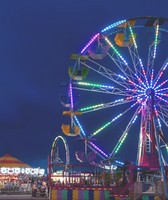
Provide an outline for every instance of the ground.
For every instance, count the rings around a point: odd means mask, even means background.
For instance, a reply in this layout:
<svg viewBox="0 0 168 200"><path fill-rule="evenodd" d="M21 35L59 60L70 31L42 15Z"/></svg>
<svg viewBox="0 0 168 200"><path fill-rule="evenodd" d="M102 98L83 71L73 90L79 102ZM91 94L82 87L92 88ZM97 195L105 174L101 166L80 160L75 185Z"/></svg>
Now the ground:
<svg viewBox="0 0 168 200"><path fill-rule="evenodd" d="M48 198L42 197L33 197L30 195L0 195L0 200L48 200Z"/></svg>

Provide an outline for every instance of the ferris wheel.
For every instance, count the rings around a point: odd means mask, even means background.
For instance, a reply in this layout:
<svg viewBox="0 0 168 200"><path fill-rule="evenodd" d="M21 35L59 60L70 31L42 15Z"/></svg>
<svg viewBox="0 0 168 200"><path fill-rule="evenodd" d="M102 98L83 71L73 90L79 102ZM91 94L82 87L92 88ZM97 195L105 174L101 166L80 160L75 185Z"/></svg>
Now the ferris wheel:
<svg viewBox="0 0 168 200"><path fill-rule="evenodd" d="M79 135L82 138L86 138L88 147L99 155L102 159L113 158L116 156L123 157L127 155L131 160L135 161L138 166L146 166L152 168L158 168L161 164L167 165L166 157L168 148L167 144L168 120L168 51L168 19L155 17L139 17L115 22L95 34L84 47L79 54L72 54L71 61L68 71L70 77L68 91L68 101L65 105L65 110L62 114L68 117L69 123L61 125L63 133L69 136L75 136ZM75 101L77 96L79 96L79 102ZM92 142L93 137L97 140ZM127 149L130 149L128 154Z"/></svg>

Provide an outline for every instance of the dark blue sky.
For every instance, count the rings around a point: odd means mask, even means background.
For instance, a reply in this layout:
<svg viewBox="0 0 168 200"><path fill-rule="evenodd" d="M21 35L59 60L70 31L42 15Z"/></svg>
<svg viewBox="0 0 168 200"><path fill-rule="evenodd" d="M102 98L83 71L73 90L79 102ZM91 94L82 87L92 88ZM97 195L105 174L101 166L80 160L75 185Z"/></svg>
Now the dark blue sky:
<svg viewBox="0 0 168 200"><path fill-rule="evenodd" d="M141 16L153 16L168 17L167 9L168 5L167 0L157 1L159 0L141 0L137 1L133 0L122 0L118 1L106 0L87 0L83 1L75 0L64 0L60 1L56 0L1 0L0 3L0 96L0 133L1 137L0 144L0 157L8 153L34 166L46 167L46 163L47 157L50 153L51 145L54 139L57 135L61 134L62 114L63 109L60 103L60 96L63 90L60 86L62 82L68 81L68 74L69 58L71 53L78 53L88 41L92 35L108 25L118 20ZM69 139L70 147L72 144L72 138Z"/></svg>

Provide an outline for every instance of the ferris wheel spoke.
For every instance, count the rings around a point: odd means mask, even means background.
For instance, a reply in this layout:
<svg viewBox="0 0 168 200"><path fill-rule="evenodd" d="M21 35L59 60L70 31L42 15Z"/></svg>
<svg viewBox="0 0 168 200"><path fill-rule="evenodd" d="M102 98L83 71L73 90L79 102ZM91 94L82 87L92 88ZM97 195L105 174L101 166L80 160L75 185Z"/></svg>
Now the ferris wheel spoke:
<svg viewBox="0 0 168 200"><path fill-rule="evenodd" d="M165 122L164 123L168 128L168 110L163 108L160 108L158 111L160 119L163 121L161 122Z"/></svg>
<svg viewBox="0 0 168 200"><path fill-rule="evenodd" d="M85 107L79 109L79 112L83 112L81 113L83 114L96 111L109 108L116 106L121 105L132 102L133 101L135 101L135 99L127 100L127 98L123 99L119 99L112 102L98 104Z"/></svg>
<svg viewBox="0 0 168 200"><path fill-rule="evenodd" d="M119 58L114 56L116 54L108 54L110 53L107 54L109 57L116 65L124 75L128 79L132 78L134 74L130 67L129 68L128 64L124 66L123 65L123 64L120 60Z"/></svg>
<svg viewBox="0 0 168 200"><path fill-rule="evenodd" d="M101 127L97 130L91 134L90 138L94 137L96 135L102 131L103 130L110 125L119 118L125 114L135 106L138 102L136 102L130 106L131 107L125 110L125 111L119 114L110 121L106 123Z"/></svg>
<svg viewBox="0 0 168 200"><path fill-rule="evenodd" d="M167 147L168 144L166 139L163 133L163 131L161 127L160 127L158 131L159 132L159 136L162 141L164 145L164 147L166 147L167 149L168 145Z"/></svg>
<svg viewBox="0 0 168 200"><path fill-rule="evenodd" d="M142 76L145 80L147 86L149 87L149 84L147 78L146 72L143 65L142 60L139 55L138 50L138 46L137 44L135 35L136 35L133 31L132 27L130 26L132 25L129 25L129 29L133 43L132 45L128 46L129 53L131 57L134 69L137 74L139 83L141 84L144 82L141 79Z"/></svg>
<svg viewBox="0 0 168 200"><path fill-rule="evenodd" d="M161 105L160 108L161 111L163 109L165 112L165 114L166 112L168 117L168 107L166 103L165 105Z"/></svg>
<svg viewBox="0 0 168 200"><path fill-rule="evenodd" d="M127 78L133 77L134 73L130 67L129 66L127 62L123 57L120 52L119 52L111 41L105 36L105 40L110 46L113 50L114 52L113 54L107 53L107 54L116 65Z"/></svg>
<svg viewBox="0 0 168 200"><path fill-rule="evenodd" d="M166 127L168 127L168 121L165 120L165 116L164 115L160 116L162 115L159 116L161 121L163 122ZM160 112L159 111L159 113L160 113Z"/></svg>
<svg viewBox="0 0 168 200"><path fill-rule="evenodd" d="M158 127L161 128L161 123L159 117L158 111L156 107L156 105L154 105L154 110L157 121Z"/></svg>
<svg viewBox="0 0 168 200"><path fill-rule="evenodd" d="M166 58L166 60L162 67L160 69L155 79L153 87L155 87L162 76L167 68L168 64L168 58Z"/></svg>
<svg viewBox="0 0 168 200"><path fill-rule="evenodd" d="M159 90L157 89L164 85L168 82L168 79L167 79L164 81L156 87L155 88L156 92Z"/></svg>
<svg viewBox="0 0 168 200"><path fill-rule="evenodd" d="M93 92L98 92L104 94L115 94L124 96L128 96L125 92L120 89L113 89L113 91L103 90L102 89L90 88L77 87L73 86L73 89L86 91Z"/></svg>
<svg viewBox="0 0 168 200"><path fill-rule="evenodd" d="M109 79L120 86L122 86L124 88L128 88L132 85L136 86L138 88L145 89L147 87L138 76L135 72L134 75L134 77L125 77L122 75L111 72L112 71L107 68L97 63L96 62L89 59L89 61L90 61L94 64L96 65L93 68L92 66L85 63L80 63L84 66L105 77ZM134 83L137 81L139 82L142 84L142 88L140 85Z"/></svg>
<svg viewBox="0 0 168 200"><path fill-rule="evenodd" d="M166 112L166 116L168 116L168 108L167 104L162 104L162 106L159 102L159 107L161 111L163 110L165 114Z"/></svg>
<svg viewBox="0 0 168 200"><path fill-rule="evenodd" d="M161 101L168 104L168 101L160 96L156 95L157 98Z"/></svg>
<svg viewBox="0 0 168 200"><path fill-rule="evenodd" d="M124 69L120 62L116 62L119 61L112 56L113 55L108 54L109 56L118 67L124 75L128 81L132 80L132 82L136 82L137 80L141 85L142 83L143 87L147 87L146 86L142 80L141 79L139 75L136 75L138 74L132 71L132 69L127 65ZM145 74L145 80L147 84L148 87L148 83L144 68L143 67L142 63L140 58L139 57L139 62L141 66L143 74ZM136 72L138 72L137 69ZM128 70L129 74L127 72ZM140 87L139 85L138 87Z"/></svg>
<svg viewBox="0 0 168 200"><path fill-rule="evenodd" d="M92 142L90 141L88 141L88 147L99 155L100 157L104 159L108 157L109 156L96 145ZM80 134L81 138L86 138L86 134L84 130L77 117L75 115L74 117L75 123L80 127L81 133Z"/></svg>
<svg viewBox="0 0 168 200"><path fill-rule="evenodd" d="M125 60L121 54L112 43L106 36L105 38L104 38L108 45L110 45L110 46L113 50L115 54L117 57L118 59L119 57L120 63L121 63L125 66L128 66L128 64L126 60Z"/></svg>
<svg viewBox="0 0 168 200"><path fill-rule="evenodd" d="M158 19L156 24L155 31L155 37L154 44L153 57L155 59L157 51L158 41L159 43L158 39L159 33L159 22Z"/></svg>
<svg viewBox="0 0 168 200"><path fill-rule="evenodd" d="M98 92L104 94L109 94L127 96L127 97L131 95L134 97L140 96L143 95L139 93L145 93L145 89L140 86L139 86L130 80L129 81L130 85L134 86L134 88L130 89L129 88L125 89L126 88L118 87L108 86L96 83L86 82L74 82L72 87L73 89L86 91L93 92ZM135 95L138 91L139 95ZM137 89L138 88L140 89Z"/></svg>
<svg viewBox="0 0 168 200"><path fill-rule="evenodd" d="M130 129L132 125L133 125L137 118L139 113L140 113L140 108L139 106L133 115L130 121L127 126L123 132L123 133L119 139L117 143L112 151L110 155L110 158L115 156L117 154L121 147L128 135Z"/></svg>
<svg viewBox="0 0 168 200"><path fill-rule="evenodd" d="M133 41L133 44L130 46L128 46L128 49L131 57L135 72L136 72L141 75L140 71L142 70L140 68L139 70L139 65L142 69L143 71L144 69L143 64L138 52L138 48L135 36L135 33L134 33L132 28L129 24L129 30L131 34L131 37ZM147 82L147 77L146 80Z"/></svg>
<svg viewBox="0 0 168 200"><path fill-rule="evenodd" d="M167 91L168 89L168 88L164 88L157 90L156 93L159 92L163 91Z"/></svg>
<svg viewBox="0 0 168 200"><path fill-rule="evenodd" d="M126 78L123 76L119 74L117 74L113 72L109 69L105 67L90 59L87 59L93 64L95 65L93 66L92 66L83 62L81 62L81 64L89 69L90 69L95 72L101 75L101 76L105 77L110 80L113 81L113 82L118 84L121 85L121 86L126 88L128 84L126 81Z"/></svg>
<svg viewBox="0 0 168 200"><path fill-rule="evenodd" d="M147 66L148 70L147 72L149 76L150 72L154 67L154 62L156 57L158 42L159 44L159 24L158 19L155 23L155 28L154 26L155 30L154 30L155 32L154 39L153 43L149 46L148 55L148 61Z"/></svg>
<svg viewBox="0 0 168 200"><path fill-rule="evenodd" d="M73 89L86 91L93 92L98 92L104 94L119 95L124 97L125 95L127 100L138 98L139 98L144 95L145 91L145 89L131 81L130 79L129 82L131 84L136 88L130 89L129 88L125 90L121 89L123 88L115 87L115 88L112 86L104 85L96 83L86 82L76 82L72 83L74 84ZM90 87L92 88L87 88ZM81 86L83 87L80 87ZM137 89L138 88L140 89Z"/></svg>
<svg viewBox="0 0 168 200"><path fill-rule="evenodd" d="M168 97L168 93L159 93L157 92L156 94L163 97Z"/></svg>

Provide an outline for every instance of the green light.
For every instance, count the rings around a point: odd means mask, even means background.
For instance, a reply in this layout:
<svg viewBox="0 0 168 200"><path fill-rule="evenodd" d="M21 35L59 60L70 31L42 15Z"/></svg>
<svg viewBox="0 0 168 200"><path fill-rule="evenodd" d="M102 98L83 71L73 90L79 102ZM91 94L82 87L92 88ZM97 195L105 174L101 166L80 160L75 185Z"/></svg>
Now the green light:
<svg viewBox="0 0 168 200"><path fill-rule="evenodd" d="M99 104L95 105L86 107L80 109L79 111L83 112L84 111L90 110L100 107L104 106L104 104Z"/></svg>
<svg viewBox="0 0 168 200"><path fill-rule="evenodd" d="M94 136L96 135L104 129L112 123L110 122L107 123L96 131L91 135Z"/></svg>
<svg viewBox="0 0 168 200"><path fill-rule="evenodd" d="M119 142L117 148L116 146L115 154L118 153L118 152L120 149L126 138L128 134L129 133L125 133L122 137L122 138Z"/></svg>
<svg viewBox="0 0 168 200"><path fill-rule="evenodd" d="M108 40L109 39L105 37L106 42L111 46L114 51L120 58L125 64L126 65L128 65L126 61L121 55L111 42Z"/></svg>
<svg viewBox="0 0 168 200"><path fill-rule="evenodd" d="M131 26L129 26L130 34L131 32L131 37L132 37L135 48L137 49L137 44L136 43L134 34L132 30Z"/></svg>
<svg viewBox="0 0 168 200"><path fill-rule="evenodd" d="M168 145L166 145L166 149L168 153Z"/></svg>
<svg viewBox="0 0 168 200"><path fill-rule="evenodd" d="M156 50L158 42L159 26L158 24L156 27L155 39L154 44L154 52L153 56L155 59L156 55Z"/></svg>
<svg viewBox="0 0 168 200"><path fill-rule="evenodd" d="M93 87L104 88L113 89L114 87L113 86L109 86L95 83L82 82L78 82L78 85L90 86Z"/></svg>

